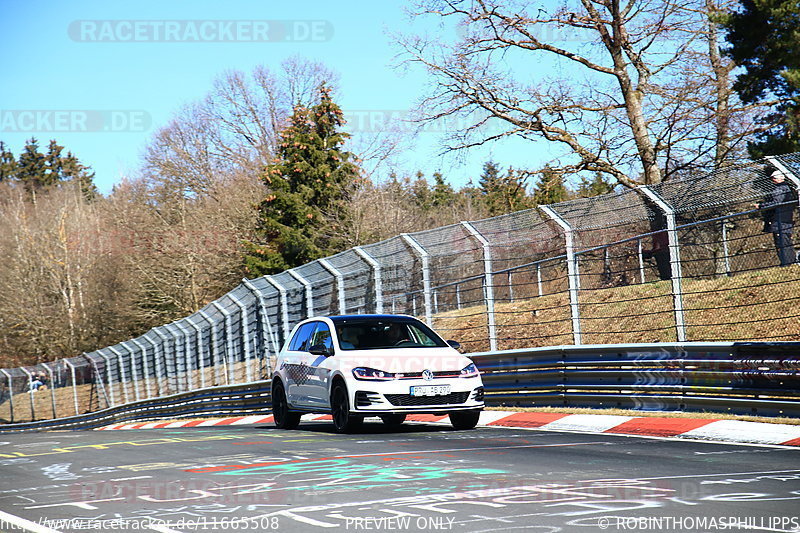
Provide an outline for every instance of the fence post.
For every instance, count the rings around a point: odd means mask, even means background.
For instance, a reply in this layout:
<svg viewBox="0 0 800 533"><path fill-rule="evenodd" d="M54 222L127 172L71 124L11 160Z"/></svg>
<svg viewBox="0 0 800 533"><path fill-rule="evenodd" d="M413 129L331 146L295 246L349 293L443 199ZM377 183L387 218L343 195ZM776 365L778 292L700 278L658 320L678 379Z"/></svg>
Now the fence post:
<svg viewBox="0 0 800 533"><path fill-rule="evenodd" d="M178 320L172 323L176 329L180 331L184 339L183 347L184 355L184 369L186 380L187 391L193 391L193 384L191 376L191 358L189 346L190 333Z"/></svg>
<svg viewBox="0 0 800 533"><path fill-rule="evenodd" d="M353 249L357 255L370 265L374 273L375 297L376 297L375 310L376 314L383 314L382 278L381 267L379 262L359 246L353 247Z"/></svg>
<svg viewBox="0 0 800 533"><path fill-rule="evenodd" d="M158 330L158 328L153 328L151 331L157 335L155 336L162 340L159 345L153 344L154 348L153 353L156 359L156 371L158 374L160 384L162 379L167 382L167 395L170 391L169 380L169 361L167 361L167 342L169 338ZM160 345L161 351L161 355L164 359L162 365L157 353ZM161 388L161 395L164 396L164 390Z"/></svg>
<svg viewBox="0 0 800 533"><path fill-rule="evenodd" d="M158 355L158 344L147 336L142 336L141 338L146 341L152 346L153 350L154 372L154 379L156 386L156 391L157 397L163 396L163 389L161 383L161 366L159 362ZM145 355L146 357L146 350Z"/></svg>
<svg viewBox="0 0 800 533"><path fill-rule="evenodd" d="M105 364L105 370L106 380L108 387L110 403L109 407L113 407L117 405L110 370L110 362L107 356L99 350L95 352L98 356L102 358ZM99 368L98 370L95 364L95 368L98 373L98 377L102 380L102 376L99 373Z"/></svg>
<svg viewBox="0 0 800 533"><path fill-rule="evenodd" d="M119 344L127 351L130 358L131 364L132 379L134 384L134 392L136 400L139 401L141 398L140 385L138 365L136 363L134 352L129 348L127 346L125 342Z"/></svg>
<svg viewBox="0 0 800 533"><path fill-rule="evenodd" d="M172 340L174 349L172 352L172 367L174 370L172 374L174 378L175 387L175 391L179 393L185 391L182 382L179 378L179 343L178 339L181 334L179 330L177 333L172 328L178 329L173 322L162 326L170 335ZM184 362L186 357L185 348L185 338L184 341Z"/></svg>
<svg viewBox="0 0 800 533"><path fill-rule="evenodd" d="M4 369L0 369L0 373L2 373L7 377L9 394L10 419L10 422L14 422L14 416L13 393L13 383L11 375Z"/></svg>
<svg viewBox="0 0 800 533"><path fill-rule="evenodd" d="M211 358L214 370L214 374L216 381L215 385L220 385L220 360L216 329L214 321L205 311L202 310L198 312L201 317L209 323L210 327L210 334L212 350L211 351Z"/></svg>
<svg viewBox="0 0 800 533"><path fill-rule="evenodd" d="M574 243L573 230L569 224L549 206L540 206L540 208L564 230L565 236L567 260L568 271L569 293L574 344L577 345L582 345L582 339L579 310L579 298L580 280L577 259L574 249Z"/></svg>
<svg viewBox="0 0 800 533"><path fill-rule="evenodd" d="M346 302L343 277L342 273L337 269L326 259L319 259L318 262L322 266L335 277L337 286L339 312L342 316L346 314Z"/></svg>
<svg viewBox="0 0 800 533"><path fill-rule="evenodd" d="M727 228L727 220L722 220L721 225L723 244L724 263L725 267L726 276L730 276L731 272L730 264L729 251L728 239Z"/></svg>
<svg viewBox="0 0 800 533"><path fill-rule="evenodd" d="M271 361L267 347L267 338L272 342L273 350L276 356L279 350L278 344L271 326L270 318L267 312L266 303L262 294L249 280L243 278L242 282L255 296L259 304L259 311L261 318L261 325L263 344L264 349L267 353L267 376L271 376Z"/></svg>
<svg viewBox="0 0 800 533"><path fill-rule="evenodd" d="M57 418L56 404L55 387L55 380L54 373L51 367L46 363L40 363L47 371L49 376L49 381L50 385L49 387L51 395L52 408L53 414L53 418Z"/></svg>
<svg viewBox="0 0 800 533"><path fill-rule="evenodd" d="M537 282L538 295L539 297L543 296L543 288L541 272L541 264L537 262L536 266Z"/></svg>
<svg viewBox="0 0 800 533"><path fill-rule="evenodd" d="M230 313L217 301L211 303L224 317L225 331L226 343L225 341L226 351L226 356L224 362L226 370L226 374L227 384L235 384L233 355L234 351L233 346L233 336Z"/></svg>
<svg viewBox="0 0 800 533"><path fill-rule="evenodd" d="M645 195L661 209L666 219L670 254L670 260L672 284L673 300L677 338L678 342L686 342L686 333L683 302L681 262L676 220L675 212L670 205L666 202L657 194L646 186L643 185L638 187Z"/></svg>
<svg viewBox="0 0 800 533"><path fill-rule="evenodd" d="M265 279L279 291L281 306L281 310L283 329L283 340L287 342L291 329L289 325L287 292L285 288L271 276L265 276Z"/></svg>
<svg viewBox="0 0 800 533"><path fill-rule="evenodd" d="M24 367L19 368L25 373L28 378L28 393L30 402L31 412L31 421L35 421L35 404L33 395L34 391L32 387L33 377L31 373Z"/></svg>
<svg viewBox="0 0 800 533"><path fill-rule="evenodd" d="M144 375L145 390L146 394L146 399L152 398L152 391L150 385L150 378L149 365L147 359L147 350L139 341L135 339L130 340L125 342L130 342L136 346L141 351L142 355L142 359Z"/></svg>
<svg viewBox="0 0 800 533"><path fill-rule="evenodd" d="M461 223L474 238L479 242L483 249L484 265L484 299L487 307L488 319L488 331L491 351L497 351L497 338L495 316L492 265L492 261L490 244L486 238L475 228L468 222L462 221Z"/></svg>
<svg viewBox="0 0 800 533"><path fill-rule="evenodd" d="M184 319L192 326L196 333L197 361L197 368L200 378L200 387L205 389L205 379L203 361L204 363L203 354L202 330L199 325L194 323L191 316ZM190 381L190 387L193 387L193 381Z"/></svg>
<svg viewBox="0 0 800 533"><path fill-rule="evenodd" d="M77 393L77 387L75 367L68 359L64 359L65 364L69 367L72 379L73 387L73 397L75 413L76 416L80 414L79 409Z"/></svg>
<svg viewBox="0 0 800 533"><path fill-rule="evenodd" d="M83 357L91 364L94 369L95 374L96 378L95 381L98 386L98 390L101 391L106 402L106 407L111 407L111 404L103 382L103 380L96 362L94 358L90 357L87 353L82 353ZM100 392L98 392L98 408L99 406L99 400Z"/></svg>
<svg viewBox="0 0 800 533"><path fill-rule="evenodd" d="M313 297L312 286L310 282L304 277L293 269L290 269L286 271L290 275L304 286L306 298L307 316L309 318L315 316L314 312Z"/></svg>
<svg viewBox="0 0 800 533"><path fill-rule="evenodd" d="M640 281L643 285L646 280L643 253L643 249L641 239L637 239L637 251L639 264L640 276Z"/></svg>
<svg viewBox="0 0 800 533"><path fill-rule="evenodd" d="M127 376L125 370L121 352L118 351L112 347L108 347L104 349L107 349L117 357L117 362L119 370L120 382L120 387L122 391L122 395L125 403L129 403L130 400L126 384L127 382Z"/></svg>
<svg viewBox="0 0 800 533"><path fill-rule="evenodd" d="M422 265L423 289L423 297L425 310L426 322L428 326L433 326L432 314L431 291L429 260L429 254L412 236L406 233L402 233L401 236L406 243L413 249L420 258Z"/></svg>
<svg viewBox="0 0 800 533"><path fill-rule="evenodd" d="M247 306L232 294L228 294L229 298L239 307L241 319L241 329L243 341L242 343L245 368L245 378L247 382L253 382L253 377L252 370L250 366L250 335L247 314Z"/></svg>

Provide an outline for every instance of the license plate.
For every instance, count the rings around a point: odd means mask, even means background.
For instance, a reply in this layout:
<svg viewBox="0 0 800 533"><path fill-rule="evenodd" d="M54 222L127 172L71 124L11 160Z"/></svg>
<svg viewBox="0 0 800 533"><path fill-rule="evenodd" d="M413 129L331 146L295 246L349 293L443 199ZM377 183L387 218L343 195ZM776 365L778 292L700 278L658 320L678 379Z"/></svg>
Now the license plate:
<svg viewBox="0 0 800 533"><path fill-rule="evenodd" d="M450 394L450 385L433 385L431 386L414 386L410 387L410 396L434 396L445 395Z"/></svg>

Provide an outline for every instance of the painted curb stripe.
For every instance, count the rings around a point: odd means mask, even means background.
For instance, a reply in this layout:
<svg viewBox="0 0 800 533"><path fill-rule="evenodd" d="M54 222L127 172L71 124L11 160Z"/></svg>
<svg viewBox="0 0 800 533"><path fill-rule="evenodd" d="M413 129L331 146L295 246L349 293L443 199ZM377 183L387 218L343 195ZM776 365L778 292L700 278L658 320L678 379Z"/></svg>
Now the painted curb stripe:
<svg viewBox="0 0 800 533"><path fill-rule="evenodd" d="M613 415L599 415L573 414L545 425L540 429L553 430L588 431L604 432L625 422L631 421L634 417Z"/></svg>
<svg viewBox="0 0 800 533"><path fill-rule="evenodd" d="M538 428L568 416L568 414L552 413L518 412L516 413L505 413L507 416L489 423L490 426L505 426L531 428Z"/></svg>
<svg viewBox="0 0 800 533"><path fill-rule="evenodd" d="M714 420L650 417L641 417L632 419L605 431L606 433L627 434L668 437L673 436L677 436L704 426L716 421Z"/></svg>
<svg viewBox="0 0 800 533"><path fill-rule="evenodd" d="M795 426L731 420L719 420L700 428L683 433L681 437L701 439L736 441L742 440L742 436L746 436L746 442L761 444L782 444L800 438L800 426Z"/></svg>

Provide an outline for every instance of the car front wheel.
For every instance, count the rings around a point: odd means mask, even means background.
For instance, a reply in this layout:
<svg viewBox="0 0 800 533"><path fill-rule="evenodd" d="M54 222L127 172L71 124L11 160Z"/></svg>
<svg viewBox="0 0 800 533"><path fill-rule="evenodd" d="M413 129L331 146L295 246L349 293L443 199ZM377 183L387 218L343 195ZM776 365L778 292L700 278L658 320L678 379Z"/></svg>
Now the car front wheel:
<svg viewBox="0 0 800 533"><path fill-rule="evenodd" d="M453 412L449 414L449 416L451 423L455 429L462 430L473 429L478 423L480 415L480 411L463 411L461 412Z"/></svg>
<svg viewBox="0 0 800 533"><path fill-rule="evenodd" d="M299 424L301 415L290 411L284 388L282 384L278 381L273 388L272 395L272 407L275 424L277 428L290 430L296 428Z"/></svg>
<svg viewBox="0 0 800 533"><path fill-rule="evenodd" d="M349 433L355 430L362 422L363 418L351 414L350 409L347 389L344 383L340 382L335 385L331 395L331 409L334 426L337 433Z"/></svg>

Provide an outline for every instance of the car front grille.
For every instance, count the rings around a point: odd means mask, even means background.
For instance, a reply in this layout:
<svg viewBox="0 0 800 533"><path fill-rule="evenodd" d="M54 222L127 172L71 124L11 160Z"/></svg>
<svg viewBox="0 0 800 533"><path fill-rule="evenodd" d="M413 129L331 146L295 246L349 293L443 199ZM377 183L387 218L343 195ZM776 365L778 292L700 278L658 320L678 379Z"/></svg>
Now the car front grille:
<svg viewBox="0 0 800 533"><path fill-rule="evenodd" d="M470 393L468 392L455 392L446 395L432 396L413 396L406 394L386 394L385 396L390 403L395 406L420 406L437 405L460 404L464 403L467 399Z"/></svg>

